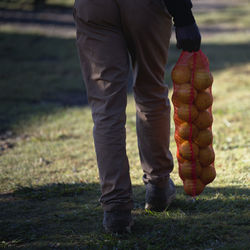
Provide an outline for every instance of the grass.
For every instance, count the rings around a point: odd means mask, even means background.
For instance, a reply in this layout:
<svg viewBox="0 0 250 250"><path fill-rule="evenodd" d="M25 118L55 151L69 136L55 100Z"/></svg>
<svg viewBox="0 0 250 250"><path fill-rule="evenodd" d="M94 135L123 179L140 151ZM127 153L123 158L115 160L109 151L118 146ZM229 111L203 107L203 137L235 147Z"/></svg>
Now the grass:
<svg viewBox="0 0 250 250"><path fill-rule="evenodd" d="M4 8L8 9L17 10L15 9L22 10L27 10L42 9L45 7L50 8L57 7L63 8L72 7L74 0L2 0L0 3L0 8Z"/></svg>
<svg viewBox="0 0 250 250"><path fill-rule="evenodd" d="M72 39L65 39L45 37L40 35L34 34L1 33L0 35L1 45L0 43L1 50L0 54L1 60L1 87L5 90L0 92L0 96L1 102L5 105L1 105L0 110L1 130L7 129L10 123L15 123L20 119L24 120L33 113L39 113L53 110L59 108L61 104L80 105L86 103L86 98L84 101L84 84L82 83L80 69L76 53L75 45Z"/></svg>
<svg viewBox="0 0 250 250"><path fill-rule="evenodd" d="M105 234L102 228L102 210L98 201L100 190L92 137L92 124L90 111L83 96L85 92L73 38L50 37L35 33L24 33L17 29L0 29L0 84L2 91L0 91L0 210L0 248L47 249L182 249L250 249L249 232L249 194L249 152L250 142L249 138L250 96L249 92L250 84L249 74L250 70L250 35L245 33L227 34L205 37L203 41L203 51L208 55L215 80L213 90L215 102L213 107L214 121L213 129L214 135L214 148L216 152L216 161L217 177L194 202L185 195L178 173L176 161L172 177L177 185L177 199L168 211L161 213L144 212L144 188L141 178L142 173L138 156L135 127L135 111L133 97L128 95L127 120L127 151L130 162L135 204L133 212L136 223L132 234L118 237ZM166 80L169 84L169 73L179 55L173 44L170 49L169 62L167 67ZM174 126L172 121L171 136L171 150L175 156L176 148L173 138Z"/></svg>
<svg viewBox="0 0 250 250"><path fill-rule="evenodd" d="M197 15L197 22L202 25L207 26L207 25L212 26L214 25L219 28L222 27L229 29L236 29L249 28L250 22L248 15L249 16L250 7L245 0L245 2L241 0L242 4L230 6L226 6L222 9L215 9L211 11L206 11L206 8Z"/></svg>

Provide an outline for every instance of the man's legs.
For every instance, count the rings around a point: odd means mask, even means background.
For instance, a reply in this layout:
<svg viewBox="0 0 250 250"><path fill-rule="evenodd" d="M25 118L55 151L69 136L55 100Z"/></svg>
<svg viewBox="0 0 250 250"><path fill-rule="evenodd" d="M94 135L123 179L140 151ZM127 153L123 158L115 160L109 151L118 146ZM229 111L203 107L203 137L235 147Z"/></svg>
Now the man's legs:
<svg viewBox="0 0 250 250"><path fill-rule="evenodd" d="M102 190L101 202L107 215L112 211L116 212L121 210L128 211L133 207L131 186L128 161L126 154L125 139L125 124L126 92L129 73L129 62L127 48L129 48L132 58L136 75L136 82L134 88L137 107L137 128L139 148L145 183L153 183L159 186L166 184L173 167L172 155L169 151L169 117L170 107L167 95L168 90L163 84L164 73L171 30L171 19L164 8L162 1L142 0L76 0L74 11L77 29L77 45L83 73L87 88L89 103L92 110L94 125L94 138L100 177ZM114 216L111 220L106 219L106 222L113 223ZM124 37L126 35L126 43Z"/></svg>
<svg viewBox="0 0 250 250"><path fill-rule="evenodd" d="M149 182L160 187L165 186L169 179L169 175L173 168L173 161L172 156L169 150L170 124L170 106L167 87L163 84L164 80L165 65L166 65L171 32L172 22L171 18L167 11L163 1L159 0L155 1L149 0L118 0L121 12L123 28L127 38L128 46L134 62L135 79L134 92L136 102L137 118L137 129L138 143L142 167L144 172L143 180L146 184Z"/></svg>
<svg viewBox="0 0 250 250"><path fill-rule="evenodd" d="M84 78L87 89L89 103L91 107L94 124L94 128L93 132L101 185L102 192L101 201L104 211L131 210L133 206L131 183L129 173L129 166L126 151L125 139L126 141L125 128L126 117L125 113L127 98L126 94L129 74L129 61L127 47L121 29L119 10L114 0L78 0L75 4L74 13L77 30L77 46Z"/></svg>

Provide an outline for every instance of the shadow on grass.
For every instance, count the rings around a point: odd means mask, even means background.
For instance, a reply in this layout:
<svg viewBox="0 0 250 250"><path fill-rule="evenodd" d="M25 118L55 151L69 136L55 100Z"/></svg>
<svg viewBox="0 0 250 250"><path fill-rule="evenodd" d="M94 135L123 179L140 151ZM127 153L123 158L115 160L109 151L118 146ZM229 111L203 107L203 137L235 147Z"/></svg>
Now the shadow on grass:
<svg viewBox="0 0 250 250"><path fill-rule="evenodd" d="M86 105L87 101L85 89L82 80L74 39L68 39L54 38L32 34L31 35L4 33L0 33L0 70L0 86L3 91L0 92L0 98L1 102L0 111L0 132L6 130L11 129L12 125L28 119L35 114L40 115L45 115L48 113L55 112L65 107L78 106Z"/></svg>
<svg viewBox="0 0 250 250"><path fill-rule="evenodd" d="M42 0L38 1L26 1L26 3L21 1L12 2L8 1L4 1L0 3L0 23L16 24L31 25L35 25L44 26L50 28L51 26L59 28L74 28L75 24L74 24L72 12L73 12L73 5L69 7L63 5L57 4L47 4Z"/></svg>
<svg viewBox="0 0 250 250"><path fill-rule="evenodd" d="M161 213L144 212L144 186L134 186L135 206L133 213L136 222L132 234L116 238L104 233L102 227L102 210L97 198L100 194L99 185L95 183L87 184L76 184L55 184L39 187L23 188L21 187L14 192L9 194L0 195L0 204L1 226L0 241L3 246L16 246L28 248L41 247L49 247L90 249L109 249L115 247L119 249L145 249L150 246L154 249L181 249L185 241L185 249L200 249L204 247L228 246L226 244L242 244L244 250L249 241L247 231L249 220L248 214L249 204L247 199L250 190L236 187L214 188L208 187L195 203L191 202L183 193L183 187L177 186L178 195L177 199L168 211Z"/></svg>
<svg viewBox="0 0 250 250"><path fill-rule="evenodd" d="M59 111L63 108L75 106L84 106L87 102L86 93L82 79L75 43L75 39L70 39L51 37L33 34L0 33L0 80L0 88L4 91L0 91L0 98L1 102L0 111L0 134L7 130L12 130L13 126L17 126L21 125L23 121L27 121L35 116L38 117ZM212 71L228 69L228 67L235 66L247 63L249 60L250 45L248 43L238 44L208 44L204 44L204 51L210 59ZM171 88L170 75L171 68L175 63L180 52L171 47L169 55L169 63L167 67L167 75L166 80ZM131 80L128 88L131 92Z"/></svg>
<svg viewBox="0 0 250 250"><path fill-rule="evenodd" d="M67 10L72 8L68 7L69 5L70 7L70 1L60 0L62 1L35 0L1 0L1 5L0 5L2 9L6 10L11 9L9 10L15 9L19 10L30 9L32 8L36 10L38 9L41 10L51 9L62 10Z"/></svg>

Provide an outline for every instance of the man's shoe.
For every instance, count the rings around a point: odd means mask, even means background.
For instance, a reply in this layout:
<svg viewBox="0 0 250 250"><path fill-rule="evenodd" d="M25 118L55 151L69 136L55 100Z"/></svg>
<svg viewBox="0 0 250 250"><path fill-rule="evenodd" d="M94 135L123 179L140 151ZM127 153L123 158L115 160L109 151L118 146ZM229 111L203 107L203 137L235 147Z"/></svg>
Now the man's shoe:
<svg viewBox="0 0 250 250"><path fill-rule="evenodd" d="M131 228L133 224L133 220L131 214L131 210L116 210L114 211L104 211L103 225L107 233L116 233L121 234L127 232L131 232Z"/></svg>
<svg viewBox="0 0 250 250"><path fill-rule="evenodd" d="M170 179L165 187L157 187L157 186L150 183L146 183L146 194L145 201L146 199L145 209L158 212L161 212L167 209L168 207L175 198L176 196L176 189L174 184L172 180Z"/></svg>

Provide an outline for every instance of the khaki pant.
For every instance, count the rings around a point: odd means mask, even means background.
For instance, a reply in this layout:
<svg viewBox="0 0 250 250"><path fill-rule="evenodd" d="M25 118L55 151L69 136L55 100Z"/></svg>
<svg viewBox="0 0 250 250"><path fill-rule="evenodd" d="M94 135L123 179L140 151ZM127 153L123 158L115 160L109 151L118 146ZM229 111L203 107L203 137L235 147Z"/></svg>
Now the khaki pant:
<svg viewBox="0 0 250 250"><path fill-rule="evenodd" d="M100 178L102 195L100 200L105 211L120 209L132 209L133 205L131 182L129 174L129 165L126 153L126 133L125 129L126 117L125 111L127 102L127 87L129 78L130 62L129 55L132 60L134 79L134 95L136 103L136 121L139 150L142 168L144 173L143 178L145 183L149 182L161 185L169 180L169 175L173 168L173 160L169 148L170 122L170 107L167 87L163 84L172 24L171 18L162 0L76 0L74 8L74 14L77 31L77 46L83 75L87 89L88 99L92 112L94 124L93 132L98 165Z"/></svg>

